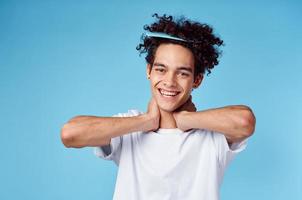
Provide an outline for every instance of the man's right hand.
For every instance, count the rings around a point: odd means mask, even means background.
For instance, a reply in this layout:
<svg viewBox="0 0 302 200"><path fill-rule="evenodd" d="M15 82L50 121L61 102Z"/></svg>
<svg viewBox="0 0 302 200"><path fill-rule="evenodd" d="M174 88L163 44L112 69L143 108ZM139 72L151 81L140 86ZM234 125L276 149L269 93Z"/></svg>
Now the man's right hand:
<svg viewBox="0 0 302 200"><path fill-rule="evenodd" d="M147 127L148 131L154 131L158 129L159 128L160 116L160 112L157 103L153 97L152 98L148 105L148 110L146 114L145 114L148 120L148 124Z"/></svg>
<svg viewBox="0 0 302 200"><path fill-rule="evenodd" d="M79 116L75 117L67 122L63 127L61 131L61 138L63 143L66 147L70 147L79 148L90 146L102 146L110 144L112 138L120 136L134 132L141 131L148 132L157 130L159 127L160 114L158 106L155 100L151 99L148 106L148 111L144 114L132 117L109 117L87 116Z"/></svg>

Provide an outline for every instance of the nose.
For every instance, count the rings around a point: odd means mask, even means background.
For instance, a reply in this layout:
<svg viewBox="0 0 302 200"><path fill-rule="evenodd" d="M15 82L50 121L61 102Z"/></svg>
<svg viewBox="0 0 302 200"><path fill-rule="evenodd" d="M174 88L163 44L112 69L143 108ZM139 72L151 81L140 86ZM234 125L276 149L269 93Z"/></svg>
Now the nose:
<svg viewBox="0 0 302 200"><path fill-rule="evenodd" d="M172 87L176 86L176 82L175 78L176 78L174 74L172 73L167 73L164 80L164 85L167 87Z"/></svg>

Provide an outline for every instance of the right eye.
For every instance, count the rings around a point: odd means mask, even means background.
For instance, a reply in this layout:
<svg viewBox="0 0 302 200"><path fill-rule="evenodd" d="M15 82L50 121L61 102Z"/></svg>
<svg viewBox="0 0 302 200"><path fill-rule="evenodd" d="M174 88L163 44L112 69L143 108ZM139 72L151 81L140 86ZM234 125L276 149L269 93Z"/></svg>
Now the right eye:
<svg viewBox="0 0 302 200"><path fill-rule="evenodd" d="M155 71L160 72L161 72L161 73L165 71L164 69L160 68L156 68Z"/></svg>

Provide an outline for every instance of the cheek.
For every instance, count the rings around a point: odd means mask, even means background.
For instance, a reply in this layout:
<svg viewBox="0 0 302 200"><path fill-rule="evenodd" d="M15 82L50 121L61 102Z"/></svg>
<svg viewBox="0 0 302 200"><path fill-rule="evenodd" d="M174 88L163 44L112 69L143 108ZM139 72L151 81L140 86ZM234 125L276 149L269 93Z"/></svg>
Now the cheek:
<svg viewBox="0 0 302 200"><path fill-rule="evenodd" d="M191 92L191 90L193 87L193 81L182 81L181 84L182 87L185 91L190 92Z"/></svg>
<svg viewBox="0 0 302 200"><path fill-rule="evenodd" d="M159 77L152 77L154 78L150 79L150 82L153 87L158 85L161 80L161 78Z"/></svg>
<svg viewBox="0 0 302 200"><path fill-rule="evenodd" d="M157 89L156 87L158 83L156 80L152 80L151 78L150 83L150 88L152 93L156 93Z"/></svg>

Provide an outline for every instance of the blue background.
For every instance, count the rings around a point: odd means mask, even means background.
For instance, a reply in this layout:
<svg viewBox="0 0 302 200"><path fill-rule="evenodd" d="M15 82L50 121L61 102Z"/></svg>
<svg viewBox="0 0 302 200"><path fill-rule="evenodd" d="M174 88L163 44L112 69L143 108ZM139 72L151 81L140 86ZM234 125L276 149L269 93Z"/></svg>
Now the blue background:
<svg viewBox="0 0 302 200"><path fill-rule="evenodd" d="M302 30L301 26L302 12L302 4L298 1L167 1L134 1L130 2L114 1L107 3L99 1L6 1L0 0L0 84L1 132L0 199L29 199L33 200L74 199L112 199L117 169L113 162L102 160L94 156L92 148L68 149L63 146L60 139L60 130L63 124L76 115L89 115L108 116L134 108L145 111L150 97L149 85L145 75L145 65L144 56L139 57L135 48L143 31L143 25L153 22L151 15L155 12L161 14L184 15L194 20L209 23L225 42L224 51L220 64L214 69L212 74L204 79L202 86L193 92L193 100L199 110L234 104L247 104L253 109L257 118L256 132L249 141L247 149L238 156L227 170L221 192L222 199L242 200L269 199L281 200L301 198L302 178L301 144L302 138L302 87L301 74Z"/></svg>

